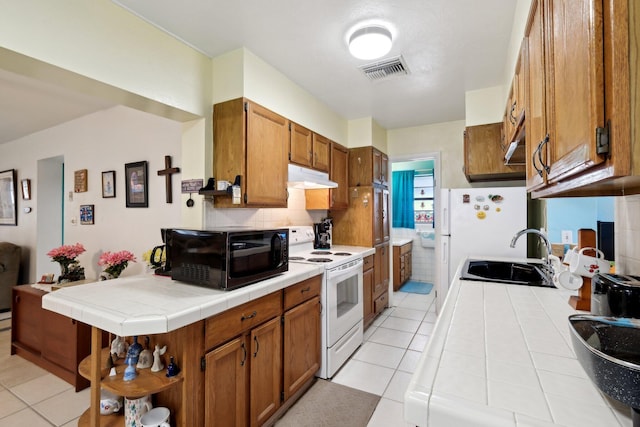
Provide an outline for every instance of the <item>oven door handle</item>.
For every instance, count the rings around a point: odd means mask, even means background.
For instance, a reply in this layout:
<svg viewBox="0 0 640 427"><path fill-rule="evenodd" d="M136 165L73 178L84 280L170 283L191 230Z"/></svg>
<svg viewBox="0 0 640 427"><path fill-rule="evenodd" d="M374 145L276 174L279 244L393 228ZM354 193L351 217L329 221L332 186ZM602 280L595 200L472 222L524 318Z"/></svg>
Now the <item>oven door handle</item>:
<svg viewBox="0 0 640 427"><path fill-rule="evenodd" d="M358 272L362 273L362 269L363 261L362 259L358 259L356 263L349 267L344 269L329 270L326 272L327 276L327 280L334 280L338 278L353 276L354 272Z"/></svg>

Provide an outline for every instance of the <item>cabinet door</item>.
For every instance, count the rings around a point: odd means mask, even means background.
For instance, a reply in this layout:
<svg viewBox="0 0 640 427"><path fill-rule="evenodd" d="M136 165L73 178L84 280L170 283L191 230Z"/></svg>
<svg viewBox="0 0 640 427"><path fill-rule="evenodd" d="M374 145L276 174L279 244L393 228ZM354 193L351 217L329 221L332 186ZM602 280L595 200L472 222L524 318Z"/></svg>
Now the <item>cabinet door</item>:
<svg viewBox="0 0 640 427"><path fill-rule="evenodd" d="M205 387L205 427L247 427L248 403L247 388L249 358L247 340L247 336L242 336L220 346L206 354Z"/></svg>
<svg viewBox="0 0 640 427"><path fill-rule="evenodd" d="M76 372L78 362L77 358L78 334L78 329L81 325L75 320L65 316L46 310L42 310L43 321L41 326L43 331L42 348L42 357L72 372Z"/></svg>
<svg viewBox="0 0 640 427"><path fill-rule="evenodd" d="M526 31L527 63L527 77L526 112L527 116L526 133L526 149L527 153L526 164L526 184L529 191L546 185L546 174L541 164L547 164L546 147L543 147L547 132L546 115L545 52L545 37L543 7L544 8L543 0L534 0Z"/></svg>
<svg viewBox="0 0 640 427"><path fill-rule="evenodd" d="M374 184L382 184L383 168L382 153L376 149L372 149L372 154L373 174L372 179Z"/></svg>
<svg viewBox="0 0 640 427"><path fill-rule="evenodd" d="M12 342L39 354L42 349L42 321L41 294L25 291L15 286L12 290L13 299L12 314L12 327L11 331L12 337Z"/></svg>
<svg viewBox="0 0 640 427"><path fill-rule="evenodd" d="M250 423L252 427L261 425L280 407L281 381L282 351L281 318L277 317L251 330L251 354L250 397Z"/></svg>
<svg viewBox="0 0 640 427"><path fill-rule="evenodd" d="M315 133L313 135L313 142L312 165L313 168L324 172L329 172L330 168L330 151L331 141L327 138Z"/></svg>
<svg viewBox="0 0 640 427"><path fill-rule="evenodd" d="M469 182L493 180L506 179L522 179L524 176L524 166L510 166L504 164L504 157L501 145L503 128L503 122L483 125L470 126L465 129L464 136L464 160L465 164L464 168L466 177Z"/></svg>
<svg viewBox="0 0 640 427"><path fill-rule="evenodd" d="M380 176L380 184L387 186L389 181L388 166L388 156L384 153L380 152L380 163L379 170Z"/></svg>
<svg viewBox="0 0 640 427"><path fill-rule="evenodd" d="M376 248L374 266L374 277L373 298L374 300L388 289L389 283L389 267L390 263L388 250L389 246L388 244L377 245Z"/></svg>
<svg viewBox="0 0 640 427"><path fill-rule="evenodd" d="M287 207L286 183L288 175L288 153L289 139L288 120L261 106L248 102L247 118L246 167L247 172L246 183L246 205L253 206Z"/></svg>
<svg viewBox="0 0 640 427"><path fill-rule="evenodd" d="M549 182L559 181L605 161L605 157L596 153L596 129L604 126L604 95L603 2L595 0L547 0L548 9L544 13L548 20L549 36L549 48L547 52L548 111L552 118L548 123L550 139L547 145L550 158Z"/></svg>
<svg viewBox="0 0 640 427"><path fill-rule="evenodd" d="M283 347L284 357L284 401L288 399L317 372L320 366L320 300L317 296L287 311L284 315Z"/></svg>
<svg viewBox="0 0 640 427"><path fill-rule="evenodd" d="M382 188L378 186L373 188L374 193L373 202L374 203L373 210L373 216L374 214L373 223L373 238L374 245L378 244L383 242L383 199Z"/></svg>
<svg viewBox="0 0 640 427"><path fill-rule="evenodd" d="M364 324L366 328L370 324L373 319L373 296L374 276L374 272L375 268L367 270L363 272L363 314Z"/></svg>
<svg viewBox="0 0 640 427"><path fill-rule="evenodd" d="M347 209L349 206L348 193L349 195L348 182L348 150L344 147L336 143L331 142L331 166L330 179L338 183L338 187L334 189L330 189L331 209Z"/></svg>
<svg viewBox="0 0 640 427"><path fill-rule="evenodd" d="M309 130L295 123L291 123L290 146L290 162L309 167L312 167L312 132Z"/></svg>
<svg viewBox="0 0 640 427"><path fill-rule="evenodd" d="M381 191L381 202L382 210L381 214L382 218L382 241L384 242L389 241L390 235L389 210L389 192L386 188Z"/></svg>

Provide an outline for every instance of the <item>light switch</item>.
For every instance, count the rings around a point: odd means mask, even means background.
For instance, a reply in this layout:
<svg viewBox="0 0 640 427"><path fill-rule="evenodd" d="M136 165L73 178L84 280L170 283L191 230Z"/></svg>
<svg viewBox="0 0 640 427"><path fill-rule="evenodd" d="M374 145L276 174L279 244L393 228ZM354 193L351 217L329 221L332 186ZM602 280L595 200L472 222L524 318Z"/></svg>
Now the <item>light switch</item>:
<svg viewBox="0 0 640 427"><path fill-rule="evenodd" d="M571 244L573 240L572 235L572 231L570 230L562 230L561 233L562 243L565 244Z"/></svg>

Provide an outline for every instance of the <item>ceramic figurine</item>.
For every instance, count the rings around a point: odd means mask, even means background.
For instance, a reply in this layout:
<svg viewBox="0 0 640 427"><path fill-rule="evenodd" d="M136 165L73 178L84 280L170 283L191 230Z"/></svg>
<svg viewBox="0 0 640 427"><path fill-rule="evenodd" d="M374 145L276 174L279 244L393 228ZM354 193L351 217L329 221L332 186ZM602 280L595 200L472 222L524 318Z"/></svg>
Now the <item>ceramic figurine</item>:
<svg viewBox="0 0 640 427"><path fill-rule="evenodd" d="M171 355L169 364L167 367L167 371L166 376L168 377L172 377L178 374L180 371L177 365L175 364L173 355L172 357Z"/></svg>
<svg viewBox="0 0 640 427"><path fill-rule="evenodd" d="M152 373L153 372L157 372L161 371L164 367L164 366L162 362L161 356L165 354L166 350L166 345L161 348L157 344L153 353L153 364L151 368Z"/></svg>
<svg viewBox="0 0 640 427"><path fill-rule="evenodd" d="M109 376L115 376L116 374L115 362L118 358L116 354L114 353L109 353L106 363L107 370L108 368L109 370Z"/></svg>
<svg viewBox="0 0 640 427"><path fill-rule="evenodd" d="M116 336L111 344L111 353L116 354L117 358L124 358L127 354L128 349L129 347L128 343L124 339L124 337Z"/></svg>
<svg viewBox="0 0 640 427"><path fill-rule="evenodd" d="M130 381L136 378L137 374L136 370L135 363L131 357L127 357L127 361L128 365L124 372L124 381Z"/></svg>
<svg viewBox="0 0 640 427"><path fill-rule="evenodd" d="M142 350L142 345L137 342L138 337L134 335L133 339L134 341L129 348L127 352L125 363L129 365L131 364L136 365L138 362L139 356Z"/></svg>
<svg viewBox="0 0 640 427"><path fill-rule="evenodd" d="M145 348L140 353L137 365L136 367L139 369L144 369L152 367L153 357L151 352L149 349L149 339L148 335L145 339Z"/></svg>

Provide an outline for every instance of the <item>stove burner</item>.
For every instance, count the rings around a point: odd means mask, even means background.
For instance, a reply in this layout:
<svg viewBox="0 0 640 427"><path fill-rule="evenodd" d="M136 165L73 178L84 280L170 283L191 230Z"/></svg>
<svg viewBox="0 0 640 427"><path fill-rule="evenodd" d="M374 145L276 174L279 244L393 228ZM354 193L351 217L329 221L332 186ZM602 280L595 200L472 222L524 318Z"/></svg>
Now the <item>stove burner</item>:
<svg viewBox="0 0 640 427"><path fill-rule="evenodd" d="M289 258L287 258L291 261L300 261L305 260L305 258L301 256L289 256Z"/></svg>
<svg viewBox="0 0 640 427"><path fill-rule="evenodd" d="M311 262L324 263L328 262L332 262L332 259L328 258L308 258L307 261Z"/></svg>
<svg viewBox="0 0 640 427"><path fill-rule="evenodd" d="M332 255L341 256L349 256L353 254L346 252L337 252Z"/></svg>
<svg viewBox="0 0 640 427"><path fill-rule="evenodd" d="M330 255L333 254L329 251L313 251L309 253L313 255Z"/></svg>

